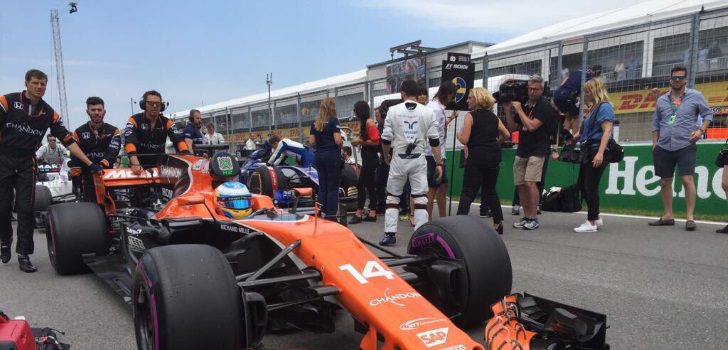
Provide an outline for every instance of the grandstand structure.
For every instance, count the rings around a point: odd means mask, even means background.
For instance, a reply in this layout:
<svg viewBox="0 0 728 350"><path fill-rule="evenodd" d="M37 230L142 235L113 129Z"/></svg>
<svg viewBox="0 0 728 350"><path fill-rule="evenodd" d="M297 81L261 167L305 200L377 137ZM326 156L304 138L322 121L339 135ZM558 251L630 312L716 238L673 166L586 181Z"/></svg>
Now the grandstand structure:
<svg viewBox="0 0 728 350"><path fill-rule="evenodd" d="M395 89L400 79L415 78L428 85L433 93L440 84L441 64L448 52L468 53L476 67L475 86L484 86L490 90L497 89L501 77L513 74L524 75L541 74L555 90L566 73L599 65L620 123L620 142L645 142L650 140L650 126L657 96L668 89L670 70L678 64L687 65L689 72L689 87L698 89L703 93L716 116L708 132L708 138L725 139L728 133L728 2L719 0L652 0L636 3L630 6L563 21L496 44L468 41L416 55L370 65L362 70L272 91L274 119L268 110L268 93L263 93L199 107L205 121L212 121L231 143L265 139L272 133L303 141L317 112L320 101L327 96L335 98L342 123L356 129L358 125L349 121L355 101L364 100L375 106L385 99L397 95ZM185 122L189 110L171 114L176 121Z"/></svg>

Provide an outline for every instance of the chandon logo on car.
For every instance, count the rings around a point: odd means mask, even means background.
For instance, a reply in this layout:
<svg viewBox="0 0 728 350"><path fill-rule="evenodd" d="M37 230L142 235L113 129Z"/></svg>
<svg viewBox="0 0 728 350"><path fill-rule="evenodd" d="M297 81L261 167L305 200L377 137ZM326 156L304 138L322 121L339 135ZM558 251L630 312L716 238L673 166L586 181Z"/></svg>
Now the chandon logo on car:
<svg viewBox="0 0 728 350"><path fill-rule="evenodd" d="M407 331L414 330L422 326L445 321L443 318L422 317L422 318L413 319L405 322L400 325L400 330Z"/></svg>
<svg viewBox="0 0 728 350"><path fill-rule="evenodd" d="M383 295L385 296L369 300L369 305L375 307L384 304L390 303L394 305L402 307L406 306L403 302L405 299L420 298L421 294L414 292L405 292L389 295L390 288L386 288Z"/></svg>

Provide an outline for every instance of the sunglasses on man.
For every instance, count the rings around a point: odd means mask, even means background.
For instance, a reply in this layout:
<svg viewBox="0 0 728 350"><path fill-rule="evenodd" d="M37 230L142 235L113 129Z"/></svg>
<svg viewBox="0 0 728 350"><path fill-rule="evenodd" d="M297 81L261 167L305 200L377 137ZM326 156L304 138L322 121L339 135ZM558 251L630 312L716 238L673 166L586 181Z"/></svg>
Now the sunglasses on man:
<svg viewBox="0 0 728 350"><path fill-rule="evenodd" d="M685 76L671 76L671 80L678 81L682 81L686 80L687 77Z"/></svg>

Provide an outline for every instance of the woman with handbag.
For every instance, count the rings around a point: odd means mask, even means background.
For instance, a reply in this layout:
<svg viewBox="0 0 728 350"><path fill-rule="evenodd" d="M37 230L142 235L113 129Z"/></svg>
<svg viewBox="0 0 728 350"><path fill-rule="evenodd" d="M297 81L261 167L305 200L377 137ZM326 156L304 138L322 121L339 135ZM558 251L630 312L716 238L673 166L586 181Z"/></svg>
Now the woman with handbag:
<svg viewBox="0 0 728 350"><path fill-rule="evenodd" d="M467 160L464 171L461 197L458 208L457 215L468 215L470 207L478 191L482 187L484 193L483 198L488 198L494 224L494 228L499 234L503 234L503 215L500 202L496 190L496 186L501 160L500 140L510 136L509 132L500 119L491 110L495 102L493 97L486 89L477 87L471 90L467 99L468 108L472 111L465 115L462 132L457 134L457 138L462 144L467 146L467 152L464 156Z"/></svg>
<svg viewBox="0 0 728 350"><path fill-rule="evenodd" d="M585 103L587 108L585 112L578 140L583 154L583 160L580 166L577 184L581 191L582 197L586 202L588 210L587 221L573 230L576 232L595 232L603 223L599 215L599 194L598 187L605 168L609 161L609 155L607 151L607 146L611 138L612 129L615 116L613 108L608 96L604 83L601 79L591 79L585 83L584 90Z"/></svg>

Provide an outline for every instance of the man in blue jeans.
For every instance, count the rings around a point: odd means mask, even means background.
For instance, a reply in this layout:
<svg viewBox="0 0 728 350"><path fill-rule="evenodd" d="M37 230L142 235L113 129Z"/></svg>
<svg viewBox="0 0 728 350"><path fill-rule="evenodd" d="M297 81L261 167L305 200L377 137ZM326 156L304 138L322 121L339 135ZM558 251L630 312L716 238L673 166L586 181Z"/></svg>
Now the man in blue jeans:
<svg viewBox="0 0 728 350"><path fill-rule="evenodd" d="M661 178L660 184L661 188L660 193L664 210L662 215L657 221L649 222L649 226L671 226L675 224L672 205L673 197L673 179L676 165L679 166L679 174L685 191L686 211L686 230L691 231L695 230L694 212L696 196L696 190L693 178L695 167L697 149L696 142L705 135L706 130L713 118L713 114L708 106L704 97L699 91L686 88L687 78L687 70L685 66L681 65L671 69L670 91L662 95L657 99L652 125L653 154L655 174Z"/></svg>

